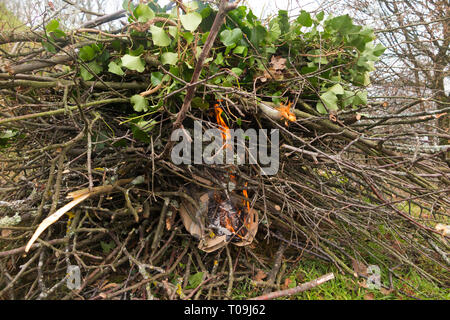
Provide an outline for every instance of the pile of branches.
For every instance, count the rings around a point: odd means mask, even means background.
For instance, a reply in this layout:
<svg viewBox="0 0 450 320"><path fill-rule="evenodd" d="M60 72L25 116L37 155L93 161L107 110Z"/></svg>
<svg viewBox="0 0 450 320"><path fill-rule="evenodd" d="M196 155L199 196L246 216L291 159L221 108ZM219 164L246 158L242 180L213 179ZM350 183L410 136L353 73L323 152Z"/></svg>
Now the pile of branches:
<svg viewBox="0 0 450 320"><path fill-rule="evenodd" d="M47 21L43 31L1 29L0 123L0 299L114 299L220 299L232 297L237 282L253 283L256 295L279 289L285 269L280 267L288 258L294 268L303 258L315 258L335 265L340 271L362 277L369 276L362 266L378 265L384 274L396 277L400 266L414 267L421 276L442 286L449 282L442 272L448 270L449 167L442 156L444 148L429 152L404 137L405 152L388 147L395 135L377 129L378 123L388 127L388 118L369 118L383 108L385 101L370 101L367 97L369 74L384 48L375 44L372 30L354 25L348 16L325 18L321 12L315 18L303 11L296 20L289 19L285 10L268 22L260 22L247 8L225 1L188 8L178 0L171 14L154 4L129 5L125 10L87 22L77 30L62 30L57 20ZM214 106L220 105L229 128L279 129L279 169L276 175L262 175L260 165L175 165L171 159L171 133L177 129L191 130L194 121L201 121L204 129L218 127ZM199 202L189 191L192 187L225 192L233 170L238 190L245 190L250 207L259 213L259 229L253 242L245 247L227 246L208 254L198 249L198 240L185 230L178 213L181 201ZM89 195L51 223L27 249L26 245L42 221L69 202L66 196L81 190ZM67 288L67 270L76 266L81 272L81 283L73 290ZM95 27L125 16L129 19L120 29L106 32ZM269 273L264 281L254 281L258 269Z"/></svg>

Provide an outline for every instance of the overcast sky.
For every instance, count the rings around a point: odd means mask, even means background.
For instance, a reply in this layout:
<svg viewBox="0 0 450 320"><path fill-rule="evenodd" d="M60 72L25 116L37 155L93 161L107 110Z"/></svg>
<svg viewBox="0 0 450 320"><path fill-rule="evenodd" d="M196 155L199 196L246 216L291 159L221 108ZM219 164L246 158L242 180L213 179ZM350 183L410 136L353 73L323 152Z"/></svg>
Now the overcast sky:
<svg viewBox="0 0 450 320"><path fill-rule="evenodd" d="M271 14L276 12L281 9L286 10L292 10L291 14L293 15L297 12L302 9L309 11L316 9L319 5L320 1L316 0L265 0L242 0L240 5L245 5L250 8L251 8L254 14L259 17L264 17ZM171 1L169 0L159 0L158 2L163 6ZM299 4L296 3L300 3L301 8L299 8Z"/></svg>

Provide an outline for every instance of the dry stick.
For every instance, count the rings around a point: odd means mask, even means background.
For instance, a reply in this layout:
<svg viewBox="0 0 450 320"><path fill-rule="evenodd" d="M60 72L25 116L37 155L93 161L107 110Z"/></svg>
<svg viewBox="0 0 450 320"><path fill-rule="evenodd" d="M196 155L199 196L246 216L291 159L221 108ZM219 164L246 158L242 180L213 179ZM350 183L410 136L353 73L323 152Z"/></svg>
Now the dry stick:
<svg viewBox="0 0 450 320"><path fill-rule="evenodd" d="M274 284L276 277L281 266L282 258L283 258L283 254L287 247L287 245L285 242L281 242L281 243L275 255L274 265L268 276L267 282L269 286L262 292L267 295L270 291L270 286Z"/></svg>
<svg viewBox="0 0 450 320"><path fill-rule="evenodd" d="M151 247L152 251L155 252L155 251L159 245L162 234L164 228L164 224L167 211L170 200L169 198L165 198L159 221L157 227L153 241Z"/></svg>
<svg viewBox="0 0 450 320"><path fill-rule="evenodd" d="M67 108L63 108L61 109L53 110L42 112L30 114L26 114L21 116L0 119L0 125L11 122L25 120L42 117L55 115L60 114L67 112ZM117 98L113 98L109 99L94 101L79 106L83 109L93 106L116 103L127 102L129 101L129 99ZM73 106L69 106L68 110L73 111L78 109L77 105Z"/></svg>
<svg viewBox="0 0 450 320"><path fill-rule="evenodd" d="M264 300L275 299L281 297L293 295L304 291L309 290L326 282L335 278L333 273L329 273L316 279L309 282L303 284L294 288L278 291L267 294L250 299L251 300Z"/></svg>
<svg viewBox="0 0 450 320"><path fill-rule="evenodd" d="M185 118L187 113L189 110L197 88L193 84L198 81L205 61L208 56L211 49L228 12L236 8L237 7L237 3L228 4L228 0L221 0L218 11L205 44L196 64L192 78L190 82L190 85L187 89L185 100L181 108L173 125L173 130L179 129L182 127L182 123ZM169 141L166 145L163 151L157 158L160 159L165 157L171 150L174 143L173 141Z"/></svg>
<svg viewBox="0 0 450 320"><path fill-rule="evenodd" d="M229 281L226 293L226 297L231 299L231 295L233 287L234 277L234 273L231 255L230 252L228 244L225 248L226 248L227 258L228 258L229 270Z"/></svg>
<svg viewBox="0 0 450 320"><path fill-rule="evenodd" d="M5 292L11 288L14 284L27 269L30 265L35 260L40 256L40 251L36 252L34 256L29 259L25 264L21 266L20 270L14 278L14 279L9 282L7 286L0 291L0 297L2 297Z"/></svg>

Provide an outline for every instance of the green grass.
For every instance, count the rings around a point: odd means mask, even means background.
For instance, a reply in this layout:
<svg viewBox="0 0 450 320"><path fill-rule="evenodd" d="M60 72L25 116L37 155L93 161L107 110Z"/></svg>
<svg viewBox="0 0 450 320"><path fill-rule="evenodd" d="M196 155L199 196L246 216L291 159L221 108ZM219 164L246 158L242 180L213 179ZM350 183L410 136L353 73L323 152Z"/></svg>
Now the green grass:
<svg viewBox="0 0 450 320"><path fill-rule="evenodd" d="M291 287L313 280L327 273L333 272L336 278L310 290L288 297L283 297L279 299L304 300L404 300L414 299L411 296L421 299L446 300L450 300L450 290L447 288L441 288L434 284L424 279L416 271L409 269L397 270L401 279L392 278L394 290L381 289L381 290L364 288L365 280L362 278L356 278L350 275L339 273L338 269L332 265L328 265L321 261L313 260L305 260L283 277L282 284L288 277L290 282ZM235 288L233 294L233 299L246 299L257 296L262 294L262 289L254 287L250 281L239 283ZM389 278L386 272L382 272L381 278L381 282L389 288Z"/></svg>

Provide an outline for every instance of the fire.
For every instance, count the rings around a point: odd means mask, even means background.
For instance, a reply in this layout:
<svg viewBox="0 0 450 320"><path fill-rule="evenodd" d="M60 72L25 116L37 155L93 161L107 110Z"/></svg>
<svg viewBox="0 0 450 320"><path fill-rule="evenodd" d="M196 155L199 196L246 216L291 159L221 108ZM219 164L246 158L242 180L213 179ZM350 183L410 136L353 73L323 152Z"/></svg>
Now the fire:
<svg viewBox="0 0 450 320"><path fill-rule="evenodd" d="M222 136L225 142L224 145L227 148L231 146L226 142L229 141L231 138L230 130L229 128L221 116L223 112L222 108L219 107L219 104L215 104L215 110L217 123L218 123L222 132Z"/></svg>
<svg viewBox="0 0 450 320"><path fill-rule="evenodd" d="M229 231L243 240L243 236L239 232L240 230L235 229L239 224L237 221L241 220L242 210L227 210L223 207L222 218L221 224ZM216 120L221 130L225 148L229 148L232 146L227 142L231 140L231 136L230 129L225 122L222 117L223 110L217 102L214 106L216 116ZM248 200L248 193L246 188L241 192L246 199L243 200L243 204L247 209L247 215L244 215L243 219L244 219L242 226L238 228L241 229L243 227L248 230L249 227L248 222L248 215L250 212L250 204ZM230 169L229 174L230 181L236 183L237 181L236 177ZM218 100L218 102L222 102L222 100ZM247 183L245 183L245 187L247 187ZM217 199L216 200L222 201L223 200Z"/></svg>
<svg viewBox="0 0 450 320"><path fill-rule="evenodd" d="M283 105L285 104L280 103L280 106L276 108L280 113L282 118L286 119L285 123L286 127L288 125L288 121L294 122L296 121L296 117L294 113L291 112L291 110L292 102L288 102L288 105Z"/></svg>

